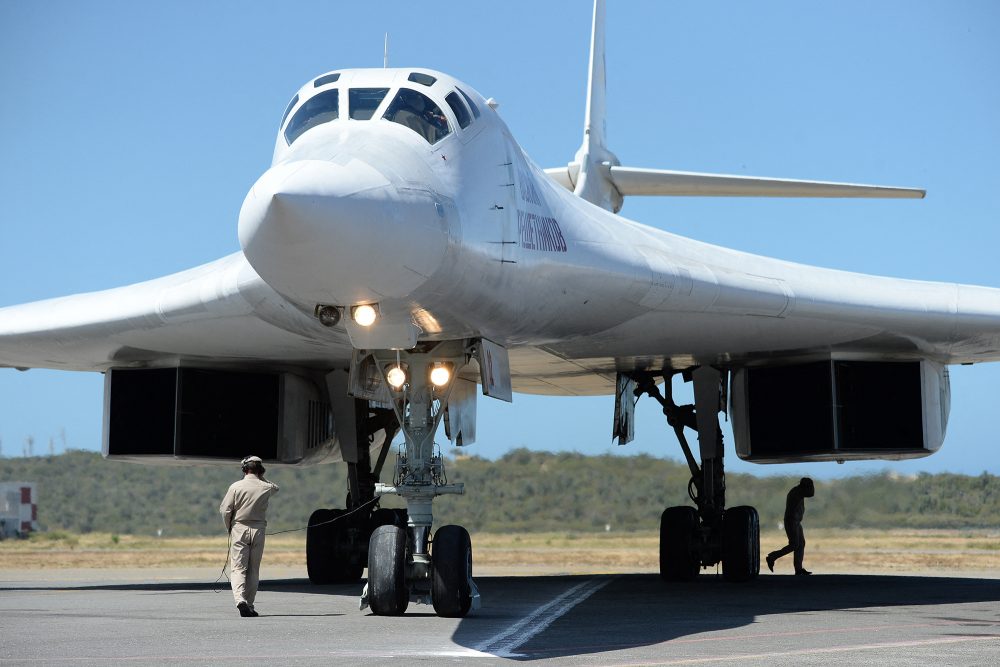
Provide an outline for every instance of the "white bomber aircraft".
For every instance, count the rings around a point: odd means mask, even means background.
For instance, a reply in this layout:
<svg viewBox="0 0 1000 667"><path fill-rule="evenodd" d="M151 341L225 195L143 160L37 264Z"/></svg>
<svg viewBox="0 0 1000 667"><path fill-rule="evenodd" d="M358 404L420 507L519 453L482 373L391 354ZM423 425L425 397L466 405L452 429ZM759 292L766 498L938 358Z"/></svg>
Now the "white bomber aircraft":
<svg viewBox="0 0 1000 667"><path fill-rule="evenodd" d="M281 121L272 164L247 194L238 220L242 252L185 272L130 286L0 309L0 366L104 372L104 456L150 463L239 459L249 443L270 464L346 461L350 491L345 509L315 511L307 537L308 576L316 582L355 581L369 568L363 600L377 614L403 614L410 600L429 601L441 616L464 616L477 602L468 532L456 525L432 529L434 497L464 490L448 482L434 438L442 420L454 445L468 445L475 440L477 393L510 402L513 391L551 395L614 394L614 434L622 444L631 439L634 398L647 393L661 404L691 468L692 507L668 507L661 518L660 569L665 580L693 579L701 568L721 563L727 580L748 580L759 573L758 519L753 507L726 508L720 412L731 413L738 456L760 462L911 458L934 453L944 440L949 405L947 365L1000 360L1000 289L884 278L806 266L701 243L629 221L617 215L625 195L923 197L914 189L665 171L621 166L605 142L604 2L595 1L584 142L572 163L543 171L521 150L489 100L447 74L418 68L337 70L307 82L294 96ZM694 405L676 405L669 390L676 374L694 383ZM399 430L405 438L391 475L383 474L392 439ZM406 512L374 508L385 493L405 499ZM685 428L698 432L697 448L688 446Z"/></svg>

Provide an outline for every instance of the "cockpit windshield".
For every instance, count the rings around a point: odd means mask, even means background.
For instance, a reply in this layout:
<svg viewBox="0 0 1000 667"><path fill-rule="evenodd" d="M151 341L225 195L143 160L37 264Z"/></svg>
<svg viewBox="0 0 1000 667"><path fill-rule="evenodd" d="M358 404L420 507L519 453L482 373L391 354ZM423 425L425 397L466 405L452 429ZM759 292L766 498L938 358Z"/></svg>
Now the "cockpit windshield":
<svg viewBox="0 0 1000 667"><path fill-rule="evenodd" d="M403 125L413 130L432 144L439 141L451 132L446 118L438 105L425 95L417 91L406 88L401 88L385 112L383 118Z"/></svg>
<svg viewBox="0 0 1000 667"><path fill-rule="evenodd" d="M287 106L285 112L283 113L279 128L284 125L285 121L292 110L299 101L299 96L300 95L296 94Z"/></svg>
<svg viewBox="0 0 1000 667"><path fill-rule="evenodd" d="M477 120L480 116L480 112L477 106L467 94L460 88L456 88L458 91L466 101L471 109L474 116Z"/></svg>
<svg viewBox="0 0 1000 667"><path fill-rule="evenodd" d="M451 92L446 96L445 100L455 115L461 128L464 129L471 123L471 117L469 112L465 107L455 92Z"/></svg>
<svg viewBox="0 0 1000 667"><path fill-rule="evenodd" d="M430 97L414 89L405 87L398 90L381 118L406 126L421 136L431 144L435 144L454 131L441 107ZM340 88L327 88L300 102L300 96L296 94L286 110L285 118L291 117L283 131L286 142L290 145L307 131L320 125L340 118ZM386 97L391 88L349 88L344 91L347 96L344 115L352 120L371 120ZM473 121L468 108L456 92L450 92L446 97L446 102L454 114L460 127L465 128ZM340 72L315 79L313 87L327 86L340 80ZM435 78L422 74L413 74L410 78L421 84L433 85ZM478 111L473 104L472 108L474 115Z"/></svg>
<svg viewBox="0 0 1000 667"><path fill-rule="evenodd" d="M294 115L285 130L284 135L289 145L306 131L321 124L337 119L339 115L339 89L332 89L320 93L307 100Z"/></svg>
<svg viewBox="0 0 1000 667"><path fill-rule="evenodd" d="M349 92L350 118L354 120L369 120L372 116L388 92L389 88L351 88Z"/></svg>

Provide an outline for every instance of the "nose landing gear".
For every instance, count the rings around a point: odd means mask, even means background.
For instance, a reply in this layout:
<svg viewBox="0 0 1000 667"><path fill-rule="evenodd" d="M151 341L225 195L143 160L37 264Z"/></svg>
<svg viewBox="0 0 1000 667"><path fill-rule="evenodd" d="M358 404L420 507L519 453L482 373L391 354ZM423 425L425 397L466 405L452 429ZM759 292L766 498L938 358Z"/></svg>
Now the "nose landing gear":
<svg viewBox="0 0 1000 667"><path fill-rule="evenodd" d="M431 539L433 498L440 495L464 493L464 485L447 483L442 456L435 450L433 437L446 411L457 374L472 357L472 352L463 340L433 344L407 352L395 351L371 352L372 357L390 391L393 407L405 439L397 460L393 484L376 484L375 495L396 494L407 503L407 527L381 526L372 535L368 552L368 582L362 595L361 608L369 606L375 615L398 615L404 613L410 601L433 604L436 614L446 617L462 617L479 605L479 594L472 577L472 549L468 532L460 526L450 525L439 528ZM440 369L449 371L445 382Z"/></svg>

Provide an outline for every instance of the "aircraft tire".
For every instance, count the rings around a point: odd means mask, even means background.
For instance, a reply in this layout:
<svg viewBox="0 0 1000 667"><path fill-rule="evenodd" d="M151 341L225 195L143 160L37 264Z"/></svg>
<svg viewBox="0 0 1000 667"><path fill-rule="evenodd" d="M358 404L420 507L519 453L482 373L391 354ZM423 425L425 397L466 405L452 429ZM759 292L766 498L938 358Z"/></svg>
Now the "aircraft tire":
<svg viewBox="0 0 1000 667"><path fill-rule="evenodd" d="M334 540L331 528L334 524L317 525L332 519L334 510L328 509L318 509L310 515L306 536L306 552L308 577L313 584L327 584L334 583L334 570L332 558Z"/></svg>
<svg viewBox="0 0 1000 667"><path fill-rule="evenodd" d="M372 514L371 521L371 525L373 530L379 526L386 525L395 525L404 528L407 526L407 514L405 509L380 508Z"/></svg>
<svg viewBox="0 0 1000 667"><path fill-rule="evenodd" d="M723 517L722 532L722 570L725 581L742 582L757 578L760 568L759 516L755 508L747 506L738 506L726 510Z"/></svg>
<svg viewBox="0 0 1000 667"><path fill-rule="evenodd" d="M350 563L350 545L343 543L350 539L347 521L337 521L326 523L344 515L345 509L320 509L313 512L309 519L306 540L307 571L310 581L315 584L327 584L354 583L360 580L363 571L364 563Z"/></svg>
<svg viewBox="0 0 1000 667"><path fill-rule="evenodd" d="M700 560L696 551L694 542L698 525L697 510L688 506L678 506L665 509L661 516L659 549L660 573L662 579L666 581L693 581L700 571Z"/></svg>
<svg viewBox="0 0 1000 667"><path fill-rule="evenodd" d="M409 600L409 592L405 579L405 568L407 535L405 529L395 525L388 524L377 527L371 535L368 554L368 601L373 614L381 616L400 616L406 611Z"/></svg>
<svg viewBox="0 0 1000 667"><path fill-rule="evenodd" d="M435 611L439 617L458 618L465 617L471 606L471 596L472 552L470 535L464 527L456 525L446 525L436 531L432 545L432 600Z"/></svg>

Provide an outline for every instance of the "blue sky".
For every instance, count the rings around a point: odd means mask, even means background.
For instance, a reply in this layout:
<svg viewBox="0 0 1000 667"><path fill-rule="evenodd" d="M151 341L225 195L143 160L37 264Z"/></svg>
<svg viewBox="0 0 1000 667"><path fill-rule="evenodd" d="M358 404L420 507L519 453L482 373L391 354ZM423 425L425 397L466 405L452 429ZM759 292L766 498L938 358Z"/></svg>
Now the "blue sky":
<svg viewBox="0 0 1000 667"><path fill-rule="evenodd" d="M543 167L570 161L581 139L591 7L589 1L426 4L389 0L377 3L137 2L0 2L0 125L5 128L0 166L0 306L117 286L176 272L237 250L236 217L247 190L269 164L278 121L289 98L304 81L332 68L382 66L383 34L390 33L390 65L430 67L451 73L500 103L500 112L528 153ZM608 11L608 141L624 165L927 187L924 201L629 199L622 214L648 224L720 245L812 264L885 275L1000 286L996 254L1000 238L1000 4L992 2L713 2L610 1ZM516 396L512 406L481 398L478 443L469 451L493 458L514 447L679 456L654 402L639 402L637 442L619 450L610 443L612 398L557 399ZM99 448L103 386L100 375L0 369L0 437L4 455L19 455L29 434L41 454L63 429L70 448ZM761 467L728 458L729 470L830 476L875 470L1000 472L995 421L1000 365L952 368L953 401L948 440L939 455L913 462Z"/></svg>

